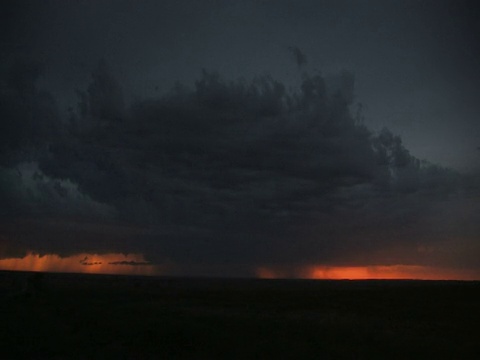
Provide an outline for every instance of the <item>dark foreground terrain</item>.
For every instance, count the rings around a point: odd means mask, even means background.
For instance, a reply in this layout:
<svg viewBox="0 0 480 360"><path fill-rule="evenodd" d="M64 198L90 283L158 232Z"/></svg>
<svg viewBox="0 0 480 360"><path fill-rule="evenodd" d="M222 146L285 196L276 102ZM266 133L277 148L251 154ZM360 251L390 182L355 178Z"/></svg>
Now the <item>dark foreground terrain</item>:
<svg viewBox="0 0 480 360"><path fill-rule="evenodd" d="M480 359L480 282L395 281L337 281L178 279L121 276L0 272L0 359L207 359L218 358L233 359L403 359Z"/></svg>

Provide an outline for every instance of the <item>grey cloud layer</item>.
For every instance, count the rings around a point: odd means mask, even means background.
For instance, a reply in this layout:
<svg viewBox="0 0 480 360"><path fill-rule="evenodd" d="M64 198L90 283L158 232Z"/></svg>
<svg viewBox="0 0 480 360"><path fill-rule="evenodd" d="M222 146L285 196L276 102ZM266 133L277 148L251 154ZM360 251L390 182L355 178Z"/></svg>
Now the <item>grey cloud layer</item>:
<svg viewBox="0 0 480 360"><path fill-rule="evenodd" d="M2 181L3 217L47 216L51 218L65 218L67 213L77 221L104 222L134 226L139 229L115 240L115 231L111 230L110 247L100 240L97 251L143 252L151 263L167 261L192 266L227 264L238 266L270 263L293 264L342 261L388 263L415 261L433 263L439 259L411 252L421 246L434 246L455 232L462 243L476 246L473 237L478 227L473 218L466 233L452 226L442 235L431 229L441 225L449 217L434 210L451 203L461 208L475 185L466 190L463 177L451 171L416 159L402 144L401 139L386 129L376 135L363 126L361 114L352 115L354 96L354 77L348 71L326 80L320 75L303 75L298 91L287 91L283 84L267 76L252 80L227 81L215 73L204 72L192 89L179 85L163 96L138 102L126 108L120 86L104 63L100 63L86 92L79 91L78 109L71 110L70 119L59 119L52 97L34 86L38 71L27 64L15 65L1 93ZM71 253L95 249L96 234L90 240L50 241L52 252ZM305 59L299 48L292 48L298 65L302 65ZM14 189L15 177L25 179L15 185L23 189ZM23 243L34 248L35 241L26 239ZM382 258L378 253L398 248ZM479 265L474 259L468 266ZM450 262L458 267L459 259Z"/></svg>

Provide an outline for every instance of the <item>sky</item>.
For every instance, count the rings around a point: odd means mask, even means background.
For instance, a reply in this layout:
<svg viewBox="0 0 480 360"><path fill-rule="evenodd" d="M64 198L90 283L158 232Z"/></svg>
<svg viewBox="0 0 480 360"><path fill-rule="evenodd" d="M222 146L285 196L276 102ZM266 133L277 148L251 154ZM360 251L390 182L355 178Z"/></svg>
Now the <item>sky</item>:
<svg viewBox="0 0 480 360"><path fill-rule="evenodd" d="M480 279L480 65L480 8L475 1L270 1L266 0L224 1L28 1L1 2L0 69L0 269L120 273L155 275L338 278L409 278Z"/></svg>

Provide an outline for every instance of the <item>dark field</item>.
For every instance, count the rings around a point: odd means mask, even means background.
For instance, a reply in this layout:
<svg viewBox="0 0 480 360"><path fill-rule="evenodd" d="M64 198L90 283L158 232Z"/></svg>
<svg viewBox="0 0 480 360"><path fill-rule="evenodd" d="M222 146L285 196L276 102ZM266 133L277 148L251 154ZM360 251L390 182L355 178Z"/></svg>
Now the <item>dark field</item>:
<svg viewBox="0 0 480 360"><path fill-rule="evenodd" d="M232 359L412 359L480 359L480 282L399 281L345 281L185 279L95 275L53 274L38 275L18 272L0 272L1 359L206 359L219 358Z"/></svg>

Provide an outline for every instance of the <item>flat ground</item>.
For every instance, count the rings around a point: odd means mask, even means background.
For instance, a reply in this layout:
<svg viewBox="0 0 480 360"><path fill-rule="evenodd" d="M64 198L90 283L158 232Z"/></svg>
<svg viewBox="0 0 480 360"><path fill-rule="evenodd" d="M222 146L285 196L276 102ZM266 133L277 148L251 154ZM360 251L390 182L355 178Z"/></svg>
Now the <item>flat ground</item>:
<svg viewBox="0 0 480 360"><path fill-rule="evenodd" d="M480 282L396 281L344 281L193 279L63 274L36 274L16 272L0 272L0 359L280 359L480 359Z"/></svg>

